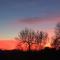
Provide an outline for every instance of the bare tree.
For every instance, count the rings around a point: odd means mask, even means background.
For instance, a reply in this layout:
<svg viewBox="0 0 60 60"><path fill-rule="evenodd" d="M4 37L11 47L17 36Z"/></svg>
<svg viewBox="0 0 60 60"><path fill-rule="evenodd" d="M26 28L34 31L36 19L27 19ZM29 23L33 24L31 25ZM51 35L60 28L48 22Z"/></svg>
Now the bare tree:
<svg viewBox="0 0 60 60"><path fill-rule="evenodd" d="M24 42L28 43L29 47L29 51L30 49L30 47L34 39L34 36L35 32L26 28L24 29L26 30L23 30L19 33L18 38Z"/></svg>
<svg viewBox="0 0 60 60"><path fill-rule="evenodd" d="M34 38L36 38L35 42L39 45L40 44L41 46L41 42L42 43L46 44L42 41L46 41L48 37L48 34L42 31L38 32L37 31L36 37Z"/></svg>
<svg viewBox="0 0 60 60"><path fill-rule="evenodd" d="M32 44L38 44L39 46L39 43L43 42L41 41L47 39L47 33L46 33L42 31L36 33L36 32L30 29L30 30L26 28L24 29L26 30L22 30L18 35L18 41L20 39L22 41L28 43L29 47L29 51Z"/></svg>
<svg viewBox="0 0 60 60"><path fill-rule="evenodd" d="M56 49L60 49L60 24L59 22L56 26L55 31L55 37L53 41L53 44L52 44Z"/></svg>

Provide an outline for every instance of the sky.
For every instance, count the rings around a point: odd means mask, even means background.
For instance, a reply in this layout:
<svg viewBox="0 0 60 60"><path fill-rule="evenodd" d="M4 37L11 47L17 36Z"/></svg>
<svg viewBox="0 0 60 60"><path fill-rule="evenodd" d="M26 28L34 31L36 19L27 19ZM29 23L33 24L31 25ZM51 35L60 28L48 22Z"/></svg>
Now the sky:
<svg viewBox="0 0 60 60"><path fill-rule="evenodd" d="M20 31L26 27L29 28L36 30L43 30L48 32L52 32L57 22L60 22L60 0L0 0L0 40L7 40L14 39L17 35L19 32ZM51 36L51 33L50 34Z"/></svg>

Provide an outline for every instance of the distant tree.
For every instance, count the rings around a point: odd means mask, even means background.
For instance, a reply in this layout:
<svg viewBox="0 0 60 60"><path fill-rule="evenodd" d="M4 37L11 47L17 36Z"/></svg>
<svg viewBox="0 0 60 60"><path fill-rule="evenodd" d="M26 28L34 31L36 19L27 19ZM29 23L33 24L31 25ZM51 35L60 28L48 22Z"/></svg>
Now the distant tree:
<svg viewBox="0 0 60 60"><path fill-rule="evenodd" d="M39 45L40 44L41 46L41 43L45 44L47 44L43 42L47 41L48 35L48 34L42 31L38 32L37 31L36 37L34 38L36 38L35 42Z"/></svg>
<svg viewBox="0 0 60 60"><path fill-rule="evenodd" d="M26 28L25 29L21 31L18 35L18 38L17 39L22 41L28 43L29 47L29 51L32 44L38 44L39 46L39 42L40 43L44 40L46 40L48 35L46 35L48 34L42 31L38 32L39 31L36 32L30 29L30 30Z"/></svg>
<svg viewBox="0 0 60 60"><path fill-rule="evenodd" d="M56 26L55 31L55 38L53 39L53 43L52 44L56 49L60 49L60 24L59 22Z"/></svg>
<svg viewBox="0 0 60 60"><path fill-rule="evenodd" d="M34 39L34 36L35 32L26 28L24 29L26 30L22 30L18 35L18 38L24 42L28 43L29 47L29 51L30 49L30 47Z"/></svg>

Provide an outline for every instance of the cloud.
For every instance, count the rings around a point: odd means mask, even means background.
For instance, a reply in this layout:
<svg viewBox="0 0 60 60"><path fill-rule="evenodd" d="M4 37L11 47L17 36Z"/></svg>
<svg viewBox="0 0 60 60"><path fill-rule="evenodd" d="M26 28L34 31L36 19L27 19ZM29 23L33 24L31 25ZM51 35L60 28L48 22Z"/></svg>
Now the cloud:
<svg viewBox="0 0 60 60"><path fill-rule="evenodd" d="M20 20L18 20L18 23L29 23L27 24L31 23L31 24L40 22L42 19L40 18L35 18L37 17L33 18L28 18Z"/></svg>
<svg viewBox="0 0 60 60"><path fill-rule="evenodd" d="M60 17L50 17L46 18L45 16L45 18L35 17L33 18L29 18L21 19L16 21L18 25L19 24L31 24L44 23L53 23L60 22Z"/></svg>

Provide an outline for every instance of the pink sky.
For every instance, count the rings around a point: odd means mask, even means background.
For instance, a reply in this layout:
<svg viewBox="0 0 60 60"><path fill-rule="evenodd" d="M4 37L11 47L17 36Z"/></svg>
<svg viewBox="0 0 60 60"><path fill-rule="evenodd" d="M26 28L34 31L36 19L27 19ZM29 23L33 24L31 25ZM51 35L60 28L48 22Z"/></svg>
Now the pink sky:
<svg viewBox="0 0 60 60"><path fill-rule="evenodd" d="M15 49L17 44L17 41L13 40L0 40L0 49L7 50Z"/></svg>
<svg viewBox="0 0 60 60"><path fill-rule="evenodd" d="M5 27L5 30L1 30L0 33L0 39L5 40L5 39L8 40L13 40L11 39L15 40L14 39L22 29L26 28L24 27L30 28L34 30L45 30L46 31L47 29L47 32L52 31L54 30L55 26L59 21L60 23L60 17L50 17L46 18L28 18L20 20L18 19L14 21L12 19L12 22L8 24L7 30ZM51 35L50 32L49 34ZM27 19L28 19L28 20L27 21ZM31 19L31 20L30 21L30 19ZM23 20L23 21L22 22L22 20Z"/></svg>
<svg viewBox="0 0 60 60"><path fill-rule="evenodd" d="M29 20L29 21L26 20L26 21L23 20L23 21L20 20L20 21L18 20L14 22L14 23L12 22L13 24L8 25L10 27L11 31L8 32L8 30L7 31L8 33L5 33L5 34L0 34L0 49L8 49L9 50L9 49L14 49L16 47L17 41L16 42L14 38L18 35L18 32L26 27L34 29L36 32L37 30L41 30L47 32L49 36L49 39L51 41L51 37L53 37L54 36L54 28L55 28L55 26L57 23L60 22L60 17L43 18L41 21L40 18L37 18L35 19L34 17L33 20ZM10 34L8 34L9 32ZM19 22L18 22L19 21ZM19 27L20 27L20 28ZM11 33L10 32L11 32Z"/></svg>
<svg viewBox="0 0 60 60"><path fill-rule="evenodd" d="M1 8L0 15L0 42L1 42L0 46L2 49L5 45L5 48L10 47L7 49L11 48L11 49L15 48L15 39L14 39L18 34L19 32L25 28L28 28L36 31L39 30L39 31L42 30L48 33L49 34L49 38L51 38L54 34L54 29L57 23L60 22L60 0L47 0L49 1L45 0L44 1L42 0L32 0L34 1L30 0L25 0L27 1L23 0L11 0L7 1L9 0L3 0L5 1L1 0L0 5L0 10ZM6 40L7 43L5 43ZM1 46L2 44L2 48ZM11 42L12 41L14 42Z"/></svg>
<svg viewBox="0 0 60 60"><path fill-rule="evenodd" d="M4 49L8 50L15 49L17 45L18 41L16 40L11 40L13 39L9 40L8 39L6 40L2 39L4 40L0 39L0 49L6 50ZM51 32L49 34L49 39L50 41L49 42L51 42L51 38L54 34L53 35L53 30L51 29L52 30L47 31L49 30L46 30L47 32ZM47 45L46 46L50 44L48 42ZM45 31L45 30L42 30L44 31ZM22 46L23 46L23 45L22 44ZM25 48L26 48L26 47L25 46Z"/></svg>

